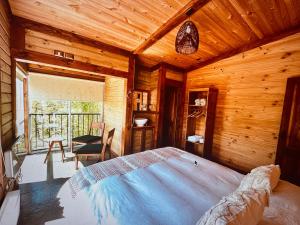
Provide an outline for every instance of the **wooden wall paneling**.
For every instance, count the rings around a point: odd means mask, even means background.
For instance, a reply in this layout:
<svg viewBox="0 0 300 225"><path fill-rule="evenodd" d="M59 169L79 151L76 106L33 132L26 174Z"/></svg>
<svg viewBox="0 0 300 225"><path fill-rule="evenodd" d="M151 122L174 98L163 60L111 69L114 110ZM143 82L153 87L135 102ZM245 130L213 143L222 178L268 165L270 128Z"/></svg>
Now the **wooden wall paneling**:
<svg viewBox="0 0 300 225"><path fill-rule="evenodd" d="M29 72L39 73L41 74L65 77L73 78L77 79L92 80L92 81L105 82L105 78L104 76L91 74L74 71L46 66L35 64L29 64L29 69L28 67Z"/></svg>
<svg viewBox="0 0 300 225"><path fill-rule="evenodd" d="M48 66L57 66L58 68L67 69L72 69L83 72L95 74L102 74L120 77L123 78L127 78L128 74L128 72L117 70L110 68L96 65L84 62L66 59L42 53L35 52L26 50L19 50L13 49L12 51L17 61L23 62L25 63L40 64Z"/></svg>
<svg viewBox="0 0 300 225"><path fill-rule="evenodd" d="M42 33L53 37L57 37L61 39L66 40L70 42L77 43L88 46L103 50L109 52L117 54L115 55L129 56L130 52L126 50L98 41L93 40L83 36L77 35L74 33L51 26L50 26L20 17L14 16L13 18L13 22L17 24L25 30L25 29Z"/></svg>
<svg viewBox="0 0 300 225"><path fill-rule="evenodd" d="M1 1L0 8L0 59L1 81L1 96L0 100L1 108L0 112L1 136L1 140L2 148L4 151L8 149L12 142L14 134L14 130L13 122L14 118L13 113L13 101L14 103L13 89L12 88L14 84L14 63L12 60L10 51L11 43L11 23L10 25L11 17L11 12L7 1Z"/></svg>
<svg viewBox="0 0 300 225"><path fill-rule="evenodd" d="M166 79L168 79L182 82L184 78L183 76L184 72L174 70L168 69L166 71Z"/></svg>
<svg viewBox="0 0 300 225"><path fill-rule="evenodd" d="M96 47L88 45L81 43L71 41L57 36L53 36L40 32L30 30L26 28L25 33L25 49L30 51L34 51L51 55L54 55L54 50L59 50L64 52L74 54L74 60L78 61L85 62L118 70L124 71L128 71L128 56L121 55L117 53L111 52L105 49L96 48Z"/></svg>
<svg viewBox="0 0 300 225"><path fill-rule="evenodd" d="M12 82L12 64L10 50L10 46L11 30L10 23L11 13L8 2L6 0L2 0L0 6L0 94L1 92L0 101L0 123L1 127L0 132L0 159L0 201L1 203L5 195L5 188L7 181L5 177L5 171L3 157L3 151L7 150L10 146L12 142L13 136L13 128L12 119L13 121L12 112L12 92L11 88Z"/></svg>
<svg viewBox="0 0 300 225"><path fill-rule="evenodd" d="M135 78L135 89L151 91L150 90L151 75L151 71L143 69L143 68L138 67L137 76Z"/></svg>
<svg viewBox="0 0 300 225"><path fill-rule="evenodd" d="M126 97L126 114L125 119L126 117L125 132L125 145L123 155L131 154L132 152L131 137L132 133L133 117L133 99L134 83L136 71L136 57L137 56L133 55L129 57L129 65L127 82Z"/></svg>
<svg viewBox="0 0 300 225"><path fill-rule="evenodd" d="M295 76L300 74L300 49L299 45L300 37L300 32L268 44L214 63L188 73L187 78L187 88L191 88L199 86L214 86L219 90L217 103L212 155L214 159L227 165L231 165L236 168L241 170L248 171L257 166L274 163L278 138L280 122L287 78Z"/></svg>
<svg viewBox="0 0 300 225"><path fill-rule="evenodd" d="M253 49L271 42L273 42L297 33L300 32L300 25L295 26L297 27L293 27L285 31L273 34L262 39L260 39L256 41L231 50L227 51L223 54L216 56L199 63L194 64L187 68L187 71L191 71L219 61L223 59L229 58L240 53Z"/></svg>
<svg viewBox="0 0 300 225"><path fill-rule="evenodd" d="M124 97L126 90L126 79L109 76L106 79L104 87L104 104L103 102L104 108L104 121L106 126L105 129L105 137L111 129L115 128L114 137L112 143L112 148L113 152L119 156L123 154L124 148L124 142L125 128L124 126L125 122L126 102L124 101Z"/></svg>

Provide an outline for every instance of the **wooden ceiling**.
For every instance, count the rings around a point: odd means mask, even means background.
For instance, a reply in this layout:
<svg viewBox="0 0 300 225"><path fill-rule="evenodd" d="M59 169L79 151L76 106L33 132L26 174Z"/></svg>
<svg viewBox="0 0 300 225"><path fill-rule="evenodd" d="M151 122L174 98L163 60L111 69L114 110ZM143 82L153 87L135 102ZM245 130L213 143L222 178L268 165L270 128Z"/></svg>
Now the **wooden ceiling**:
<svg viewBox="0 0 300 225"><path fill-rule="evenodd" d="M21 17L49 25L93 39L123 48L132 51L141 44L154 32L189 2L189 0L127 0L37 0L9 0L13 14Z"/></svg>
<svg viewBox="0 0 300 225"><path fill-rule="evenodd" d="M247 46L267 40L282 33L299 28L300 22L300 0L211 0L199 10L192 15L191 19L195 22L200 34L200 46L198 52L188 56L177 54L174 47L176 35L180 25L176 27L151 46L139 53L139 61L148 66L153 66L162 61L186 69L190 69L230 54L242 50ZM134 52L150 37L181 11L189 4L198 2L194 0L112 0L8 0L14 15L26 18L71 32Z"/></svg>
<svg viewBox="0 0 300 225"><path fill-rule="evenodd" d="M180 67L189 68L199 65L204 65L206 61L210 61L215 58L219 58L223 55L229 55L229 53L254 43L259 42L272 36L276 36L285 31L299 27L300 23L300 0L279 1L273 0L212 0L194 14L191 18L195 23L199 31L200 41L199 50L194 54L188 56L175 53L174 45L177 32L180 26L174 29L163 38L149 48L140 56L140 60L147 64L151 65L157 63L157 61L163 61Z"/></svg>

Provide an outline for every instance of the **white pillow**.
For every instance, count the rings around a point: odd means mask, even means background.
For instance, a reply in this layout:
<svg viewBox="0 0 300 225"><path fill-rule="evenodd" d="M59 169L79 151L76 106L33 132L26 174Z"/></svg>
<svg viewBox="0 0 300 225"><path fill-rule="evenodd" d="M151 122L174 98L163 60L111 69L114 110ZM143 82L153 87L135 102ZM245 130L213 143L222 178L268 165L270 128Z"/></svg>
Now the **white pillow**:
<svg viewBox="0 0 300 225"><path fill-rule="evenodd" d="M280 176L280 169L278 165L269 165L267 166L261 166L254 169L243 178L238 189L238 190L242 191L247 190L250 188L267 190L269 194L271 193L273 189L277 186Z"/></svg>
<svg viewBox="0 0 300 225"><path fill-rule="evenodd" d="M266 191L261 189L260 190L251 189L244 191L236 191L221 199L219 203L218 203L207 211L200 219L197 223L197 225L255 225L261 220L263 216L264 208L268 201L268 195Z"/></svg>
<svg viewBox="0 0 300 225"><path fill-rule="evenodd" d="M270 179L271 189L274 190L278 183L280 178L281 172L279 165L275 165L271 164L271 165L257 167L257 168L251 170L251 173L265 173Z"/></svg>

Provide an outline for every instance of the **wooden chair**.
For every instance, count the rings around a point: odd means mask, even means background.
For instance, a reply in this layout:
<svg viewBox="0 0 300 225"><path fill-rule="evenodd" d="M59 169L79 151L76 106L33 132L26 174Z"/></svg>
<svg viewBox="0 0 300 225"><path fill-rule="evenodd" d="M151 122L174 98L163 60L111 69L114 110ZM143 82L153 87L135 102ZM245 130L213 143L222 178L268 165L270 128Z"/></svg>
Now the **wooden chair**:
<svg viewBox="0 0 300 225"><path fill-rule="evenodd" d="M74 146L74 144L88 144L98 142L102 143L103 141L103 136L105 128L105 123L101 122L92 122L90 127L88 135L79 136L72 139L72 147L71 151L73 152ZM92 135L92 129L99 129L99 135Z"/></svg>
<svg viewBox="0 0 300 225"><path fill-rule="evenodd" d="M105 154L108 150L110 156L109 156L111 159L111 146L115 130L115 128L109 131L107 139L105 143L95 144L88 144L76 150L74 150L75 156L75 166L77 171L78 167L79 156L99 156L99 160L104 161L105 159Z"/></svg>

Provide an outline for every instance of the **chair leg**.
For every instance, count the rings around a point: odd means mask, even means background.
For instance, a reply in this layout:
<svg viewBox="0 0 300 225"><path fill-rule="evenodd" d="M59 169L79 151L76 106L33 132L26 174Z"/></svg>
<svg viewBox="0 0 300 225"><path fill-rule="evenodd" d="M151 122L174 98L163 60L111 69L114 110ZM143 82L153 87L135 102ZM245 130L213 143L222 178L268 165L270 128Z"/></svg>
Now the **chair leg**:
<svg viewBox="0 0 300 225"><path fill-rule="evenodd" d="M78 155L76 155L75 158L75 169L78 170L79 169L78 165L79 161L78 163L79 159Z"/></svg>
<svg viewBox="0 0 300 225"><path fill-rule="evenodd" d="M44 163L46 163L50 155L52 148L54 144L53 140L49 145L49 149L47 153L45 158Z"/></svg>
<svg viewBox="0 0 300 225"><path fill-rule="evenodd" d="M65 155L63 145L61 141L60 140L59 144L62 154L62 162L64 162Z"/></svg>

